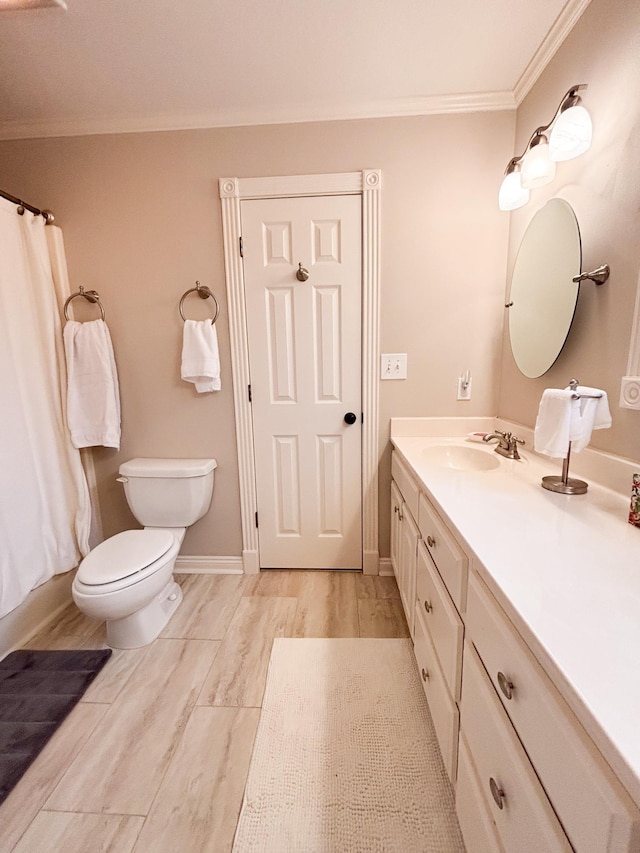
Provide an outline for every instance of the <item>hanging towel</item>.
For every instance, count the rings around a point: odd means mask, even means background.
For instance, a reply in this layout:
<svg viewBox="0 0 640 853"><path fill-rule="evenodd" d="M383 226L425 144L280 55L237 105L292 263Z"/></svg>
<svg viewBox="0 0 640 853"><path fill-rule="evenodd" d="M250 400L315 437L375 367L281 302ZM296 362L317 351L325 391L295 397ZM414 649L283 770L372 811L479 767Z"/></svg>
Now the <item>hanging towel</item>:
<svg viewBox="0 0 640 853"><path fill-rule="evenodd" d="M534 434L534 446L535 450L555 458L566 458L570 440L573 415L579 408L579 401L574 399L572 390L546 389L543 393L540 403Z"/></svg>
<svg viewBox="0 0 640 853"><path fill-rule="evenodd" d="M572 452L580 452L590 443L592 430L612 427L612 421L608 403L607 393L601 389L578 385L574 392L580 395L580 399L576 401L577 405L572 414L570 436Z"/></svg>
<svg viewBox="0 0 640 853"><path fill-rule="evenodd" d="M86 322L69 321L64 325L63 335L67 368L67 419L73 444L77 448L101 446L119 449L121 430L119 385L112 343L108 328L103 319Z"/></svg>
<svg viewBox="0 0 640 853"><path fill-rule="evenodd" d="M196 321L187 319L184 323L181 371L181 379L195 384L196 389L199 393L221 390L220 363L216 327L210 320Z"/></svg>

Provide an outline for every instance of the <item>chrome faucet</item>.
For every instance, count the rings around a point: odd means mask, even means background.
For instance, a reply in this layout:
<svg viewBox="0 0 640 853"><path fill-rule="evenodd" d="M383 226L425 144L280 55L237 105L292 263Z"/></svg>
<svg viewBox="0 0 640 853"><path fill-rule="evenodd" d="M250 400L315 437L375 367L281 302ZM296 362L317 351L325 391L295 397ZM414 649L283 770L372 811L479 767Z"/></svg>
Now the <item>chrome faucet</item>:
<svg viewBox="0 0 640 853"><path fill-rule="evenodd" d="M504 432L497 430L493 433L483 436L483 442L489 442L494 439L497 439L499 443L495 448L495 452L504 457L510 459L518 460L521 458L518 452L517 445L524 445L525 441L516 437L510 432Z"/></svg>

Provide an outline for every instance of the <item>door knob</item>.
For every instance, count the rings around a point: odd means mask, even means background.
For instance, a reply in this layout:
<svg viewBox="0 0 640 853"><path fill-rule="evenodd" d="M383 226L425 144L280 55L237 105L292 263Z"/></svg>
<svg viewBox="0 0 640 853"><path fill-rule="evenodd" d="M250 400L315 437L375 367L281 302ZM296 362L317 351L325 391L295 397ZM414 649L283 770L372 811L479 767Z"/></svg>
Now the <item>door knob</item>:
<svg viewBox="0 0 640 853"><path fill-rule="evenodd" d="M351 425L355 423L357 419L357 417L355 413L351 412L347 412L344 416L344 421L346 424Z"/></svg>
<svg viewBox="0 0 640 853"><path fill-rule="evenodd" d="M296 278L300 281L305 282L309 277L309 273L307 269L303 267L302 262L300 261L298 270L296 272Z"/></svg>

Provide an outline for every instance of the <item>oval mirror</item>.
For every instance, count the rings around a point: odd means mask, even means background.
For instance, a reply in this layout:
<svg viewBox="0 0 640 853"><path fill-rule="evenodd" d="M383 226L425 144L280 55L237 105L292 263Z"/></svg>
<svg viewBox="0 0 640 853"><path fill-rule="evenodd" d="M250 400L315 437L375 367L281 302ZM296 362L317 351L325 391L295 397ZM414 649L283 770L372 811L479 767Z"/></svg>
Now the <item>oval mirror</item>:
<svg viewBox="0 0 640 853"><path fill-rule="evenodd" d="M529 378L536 378L547 372L559 356L568 335L574 315L579 291L579 284L572 281L572 277L581 273L581 246L579 228L573 209L566 201L556 198L549 201L535 215L528 226L519 248L513 272L509 302L509 333L513 356L520 371Z"/></svg>

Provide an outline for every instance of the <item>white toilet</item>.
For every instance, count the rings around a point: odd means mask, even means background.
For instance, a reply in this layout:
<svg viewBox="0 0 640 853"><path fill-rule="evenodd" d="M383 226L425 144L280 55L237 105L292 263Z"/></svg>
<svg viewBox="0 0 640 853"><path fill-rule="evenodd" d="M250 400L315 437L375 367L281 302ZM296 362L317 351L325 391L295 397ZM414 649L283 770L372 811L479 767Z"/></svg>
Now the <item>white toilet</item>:
<svg viewBox="0 0 640 853"><path fill-rule="evenodd" d="M106 621L107 643L114 648L135 648L146 645L157 637L182 600L182 588L173 580L173 570L187 527L193 524L209 510L213 489L216 459L168 459L138 458L121 464L119 481L124 483L126 499L135 517L144 526L143 530L128 530L110 537L90 552L80 564L72 586L73 599L80 610L88 616Z"/></svg>

